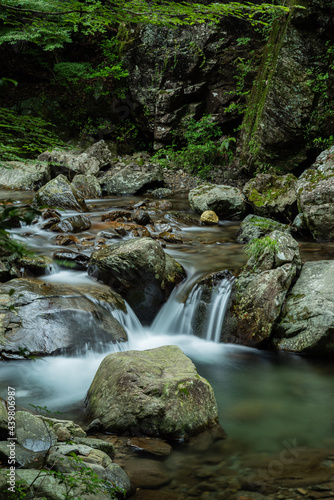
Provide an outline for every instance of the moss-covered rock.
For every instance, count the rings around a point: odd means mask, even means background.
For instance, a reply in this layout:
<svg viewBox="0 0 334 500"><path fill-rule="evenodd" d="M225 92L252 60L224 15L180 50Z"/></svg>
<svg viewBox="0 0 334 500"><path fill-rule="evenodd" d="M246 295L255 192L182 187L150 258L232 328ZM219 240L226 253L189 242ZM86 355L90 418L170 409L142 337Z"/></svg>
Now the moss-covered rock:
<svg viewBox="0 0 334 500"><path fill-rule="evenodd" d="M89 274L109 285L119 293L130 305L141 320L148 322L152 320L175 286L185 277L185 273L181 265L174 259L163 251L159 243L147 237L120 242L106 246L92 254L90 266L88 270Z"/></svg>
<svg viewBox="0 0 334 500"><path fill-rule="evenodd" d="M212 388L206 380L199 376L191 360L176 346L164 346L159 348L142 351L133 351L114 353L107 356L102 362L89 389L87 396L88 411L93 416L100 419L109 432L139 434L175 439L187 438L217 424L218 420L217 406Z"/></svg>
<svg viewBox="0 0 334 500"><path fill-rule="evenodd" d="M291 222L298 213L297 204L297 197L295 187L297 179L294 175L290 174L282 176L267 174L258 174L255 178L246 183L244 187L243 192L247 199L251 204L254 211L257 215Z"/></svg>
<svg viewBox="0 0 334 500"><path fill-rule="evenodd" d="M330 241L334 240L334 146L330 149L325 151L317 158L316 162L299 177L296 187L299 209L313 237L319 241Z"/></svg>
<svg viewBox="0 0 334 500"><path fill-rule="evenodd" d="M228 312L222 338L224 342L234 342L251 346L260 346L267 342L278 319L288 291L294 278L298 272L301 264L298 245L296 241L289 234L275 231L266 237L256 240L252 240L248 248L249 259L244 269L235 282L233 286L231 307Z"/></svg>
<svg viewBox="0 0 334 500"><path fill-rule="evenodd" d="M87 175L79 174L74 177L72 184L76 190L83 199L94 199L102 197L102 190L100 185L96 177L92 175Z"/></svg>
<svg viewBox="0 0 334 500"><path fill-rule="evenodd" d="M49 182L38 191L33 201L33 204L40 207L45 206L66 210L74 210L80 212L86 212L88 209L83 199L76 190L70 183L64 175L58 175L57 177Z"/></svg>
<svg viewBox="0 0 334 500"><path fill-rule="evenodd" d="M237 241L240 243L247 243L254 239L260 238L270 233L275 230L282 232L291 232L291 226L284 224L278 222L272 219L268 218L261 217L253 214L249 214L242 222L239 229L237 236Z"/></svg>

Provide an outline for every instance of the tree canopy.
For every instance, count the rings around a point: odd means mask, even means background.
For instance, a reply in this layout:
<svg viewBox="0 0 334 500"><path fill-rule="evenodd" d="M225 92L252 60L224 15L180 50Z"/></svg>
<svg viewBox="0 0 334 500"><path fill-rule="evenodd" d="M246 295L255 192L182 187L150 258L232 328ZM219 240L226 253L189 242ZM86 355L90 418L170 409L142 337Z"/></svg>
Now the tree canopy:
<svg viewBox="0 0 334 500"><path fill-rule="evenodd" d="M106 32L121 23L147 23L172 26L210 22L218 22L224 16L232 16L258 23L260 14L274 12L287 12L288 8L282 5L276 5L264 3L258 4L247 2L214 3L204 4L195 2L160 0L49 0L2 0L0 8L0 45L6 42L13 44L22 41L35 43L47 50L52 50L71 42L76 33L87 35Z"/></svg>

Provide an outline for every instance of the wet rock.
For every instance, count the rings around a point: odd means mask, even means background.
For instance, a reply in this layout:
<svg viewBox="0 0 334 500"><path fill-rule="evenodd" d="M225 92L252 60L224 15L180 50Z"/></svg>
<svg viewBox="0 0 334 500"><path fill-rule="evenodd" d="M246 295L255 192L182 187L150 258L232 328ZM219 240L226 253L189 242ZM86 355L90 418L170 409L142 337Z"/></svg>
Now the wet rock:
<svg viewBox="0 0 334 500"><path fill-rule="evenodd" d="M140 451L154 455L158 456L162 456L169 455L172 451L172 447L168 443L161 439L156 438L140 437L132 437L127 441L127 445L136 450L136 451Z"/></svg>
<svg viewBox="0 0 334 500"><path fill-rule="evenodd" d="M21 257L19 261L20 265L24 268L25 272L21 274L23 274L26 276L41 276L48 273L47 271L51 270L53 262L51 258L46 256L36 255L31 256L27 256Z"/></svg>
<svg viewBox="0 0 334 500"><path fill-rule="evenodd" d="M60 219L61 217L61 213L55 210L50 208L46 208L41 211L41 217L45 220L52 219L50 218L56 219Z"/></svg>
<svg viewBox="0 0 334 500"><path fill-rule="evenodd" d="M17 442L15 444L15 450L9 446L10 442L6 441L0 441L0 459L1 463L6 464L11 463L17 467L28 467L32 466L36 467L36 462L43 459L46 453L40 452L34 452L25 448Z"/></svg>
<svg viewBox="0 0 334 500"><path fill-rule="evenodd" d="M124 168L119 172L112 175L106 175L101 181L102 190L107 194L121 195L128 194L134 194L142 192L152 187L157 187L163 183L163 175L161 167L155 164L149 164L145 167L138 167L135 165L130 165Z"/></svg>
<svg viewBox="0 0 334 500"><path fill-rule="evenodd" d="M127 472L131 481L135 486L135 487L140 489L145 488L152 488L157 489L167 484L171 481L170 475L164 470L163 465L155 460L146 459L142 459L134 465L129 464L127 467Z"/></svg>
<svg viewBox="0 0 334 500"><path fill-rule="evenodd" d="M82 444L94 449L100 450L107 454L110 458L113 458L115 454L115 448L112 443L96 438L91 438L75 437L71 440L78 444ZM102 427L102 423L100 421L100 428ZM94 420L98 421L98 418ZM87 431L88 433L88 428Z"/></svg>
<svg viewBox="0 0 334 500"><path fill-rule="evenodd" d="M298 244L289 234L274 231L266 237L258 240L253 240L250 257L243 271L233 285L232 298L232 305L227 313L222 340L226 342L234 342L251 346L259 346L268 340L277 322L288 291L301 266Z"/></svg>
<svg viewBox="0 0 334 500"><path fill-rule="evenodd" d="M70 250L60 250L53 253L53 258L56 264L62 267L69 268L73 270L85 270L88 268L90 259L87 255Z"/></svg>
<svg viewBox="0 0 334 500"><path fill-rule="evenodd" d="M169 244L182 244L183 242L183 240L181 236L174 234L168 231L164 231L160 233L159 233L157 237L158 238Z"/></svg>
<svg viewBox="0 0 334 500"><path fill-rule="evenodd" d="M49 182L38 191L33 201L33 204L39 206L46 206L58 209L69 210L74 210L78 212L87 212L88 209L84 201L77 192L64 175L60 175Z"/></svg>
<svg viewBox="0 0 334 500"><path fill-rule="evenodd" d="M119 221L130 221L131 219L131 215L132 215L130 211L122 210L114 210L101 215L101 220L104 221L116 221L120 219Z"/></svg>
<svg viewBox="0 0 334 500"><path fill-rule="evenodd" d="M170 197L174 195L174 193L171 189L165 188L159 188L154 190L153 190L151 194L156 198L159 199L166 198Z"/></svg>
<svg viewBox="0 0 334 500"><path fill-rule="evenodd" d="M237 219L242 217L246 210L246 207L244 197L240 190L234 187L221 185L214 185L206 184L194 189L189 192L189 201L191 208L197 212L201 213L208 210L216 212L220 219Z"/></svg>
<svg viewBox="0 0 334 500"><path fill-rule="evenodd" d="M140 209L135 211L134 211L131 216L132 220L138 224L145 226L148 224L150 224L152 222L150 216L147 211L141 210Z"/></svg>
<svg viewBox="0 0 334 500"><path fill-rule="evenodd" d="M65 235L59 234L61 235L57 235L54 239L55 244L61 246L73 245L74 244L76 245L80 243L80 240L76 237L74 235L70 235L64 234Z"/></svg>
<svg viewBox="0 0 334 500"><path fill-rule="evenodd" d="M243 190L243 193L251 204L254 211L257 215L291 222L298 213L296 188L297 178L291 174L281 176L269 174L258 174L255 178L246 183Z"/></svg>
<svg viewBox="0 0 334 500"><path fill-rule="evenodd" d="M56 232L71 232L76 233L84 231L91 227L91 223L88 217L84 215L76 215L74 216L68 217L55 224L50 227L50 230Z"/></svg>
<svg viewBox="0 0 334 500"><path fill-rule="evenodd" d="M107 431L121 433L126 432L173 439L186 438L214 425L218 422L217 408L212 388L207 381L198 375L195 367L189 358L184 355L180 348L173 346L164 346L159 348L142 351L119 352L108 355L102 362L87 393L88 412L93 416L100 419Z"/></svg>
<svg viewBox="0 0 334 500"><path fill-rule="evenodd" d="M291 226L284 224L278 222L271 219L258 216L253 214L249 214L242 222L239 230L237 236L237 241L240 243L247 243L254 239L260 238L267 235L275 230L289 233L291 230Z"/></svg>
<svg viewBox="0 0 334 500"><path fill-rule="evenodd" d="M215 212L213 211L206 211L202 213L200 219L201 223L205 225L214 225L218 224L219 220L219 218Z"/></svg>
<svg viewBox="0 0 334 500"><path fill-rule="evenodd" d="M286 303L282 312L281 319L274 332L273 346L278 349L301 353L324 354L334 353L333 331L334 327L334 294L333 285L334 261L319 261L317 262L306 262L296 283L287 297Z"/></svg>
<svg viewBox="0 0 334 500"><path fill-rule="evenodd" d="M102 192L101 187L98 181L95 176L91 175L87 175L77 174L71 183L79 194L84 200L100 198L102 196Z"/></svg>
<svg viewBox="0 0 334 500"><path fill-rule="evenodd" d="M148 203L147 202L147 207L150 208L160 210L171 210L172 208L172 204L170 201L164 200L161 200L157 201L152 201Z"/></svg>
<svg viewBox="0 0 334 500"><path fill-rule="evenodd" d="M321 241L330 241L334 240L334 224L333 226L334 215L334 146L330 149L325 151L319 156L314 164L302 174L298 180L296 187L299 209L314 239Z"/></svg>
<svg viewBox="0 0 334 500"><path fill-rule="evenodd" d="M110 229L107 231L100 231L98 234L98 236L103 238L110 239L121 239L122 237L122 235L115 229Z"/></svg>
<svg viewBox="0 0 334 500"><path fill-rule="evenodd" d="M69 286L58 284L44 283L40 280L28 279L16 279L0 286L0 350L2 358L14 357L18 359L35 355L44 355L60 353L66 353L85 352L87 347L98 350L103 346L111 342L127 340L126 332L114 317L110 314L110 310L117 309L125 310L125 306L121 297L106 287L102 291L100 288L82 287L78 290Z"/></svg>
<svg viewBox="0 0 334 500"><path fill-rule="evenodd" d="M107 246L92 254L88 273L107 284L123 296L136 313L140 320L151 321L172 290L185 276L183 268L174 259L164 252L159 244L150 238L146 238L124 241Z"/></svg>
<svg viewBox="0 0 334 500"><path fill-rule="evenodd" d="M63 174L69 177L74 174L72 173L87 175L95 175L102 169L108 166L112 163L112 155L105 141L102 140L90 146L85 152L75 151L68 151L60 150L46 151L39 156L39 160L45 161L52 165L52 171L54 175Z"/></svg>
<svg viewBox="0 0 334 500"><path fill-rule="evenodd" d="M37 190L51 180L51 171L50 167L46 162L30 160L26 162L13 161L3 162L4 166L0 166L0 189L31 190Z"/></svg>

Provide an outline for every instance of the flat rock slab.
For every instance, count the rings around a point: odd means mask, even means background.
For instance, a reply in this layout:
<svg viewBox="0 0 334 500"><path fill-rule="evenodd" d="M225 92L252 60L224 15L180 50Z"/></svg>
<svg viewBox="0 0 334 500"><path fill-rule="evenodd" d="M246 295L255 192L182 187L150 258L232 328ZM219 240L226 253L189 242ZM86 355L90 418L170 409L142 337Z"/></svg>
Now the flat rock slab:
<svg viewBox="0 0 334 500"><path fill-rule="evenodd" d="M187 438L217 424L218 420L217 407L213 391L209 383L203 378L199 376L192 361L184 355L180 348L176 346L164 346L159 348L142 351L119 352L108 355L102 362L89 389L87 396L88 412L95 418L99 418L107 431L118 433L126 432L137 435L139 434L174 439Z"/></svg>
<svg viewBox="0 0 334 500"><path fill-rule="evenodd" d="M110 313L110 308L126 310L124 302L121 297L109 289L103 290L93 287L76 289L67 285L48 283L33 279L16 279L0 285L0 357L21 359L23 356L81 352L86 350L87 346L99 350L101 345L117 341L127 340L127 335L124 329L120 324Z"/></svg>
<svg viewBox="0 0 334 500"><path fill-rule="evenodd" d="M303 353L325 354L334 353L334 285L333 281L334 271L334 261L319 261L315 262L306 262L303 267L300 276L288 296L281 320L275 331L274 345L277 349Z"/></svg>

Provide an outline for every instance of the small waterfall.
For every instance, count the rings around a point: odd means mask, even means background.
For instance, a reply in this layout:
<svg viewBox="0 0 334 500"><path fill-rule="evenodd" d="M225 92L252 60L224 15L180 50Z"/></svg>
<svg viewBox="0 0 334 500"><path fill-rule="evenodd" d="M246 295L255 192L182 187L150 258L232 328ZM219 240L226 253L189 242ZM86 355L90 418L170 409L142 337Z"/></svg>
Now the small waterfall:
<svg viewBox="0 0 334 500"><path fill-rule="evenodd" d="M204 297L204 289L202 285L197 284L193 287L185 301L181 303L178 299L182 295L182 289L175 289L166 303L160 311L153 323L150 330L157 333L185 335L196 335L209 341L219 342L224 320L226 310L232 287L232 283L231 279L223 278L219 285L214 286L211 290L209 300Z"/></svg>

